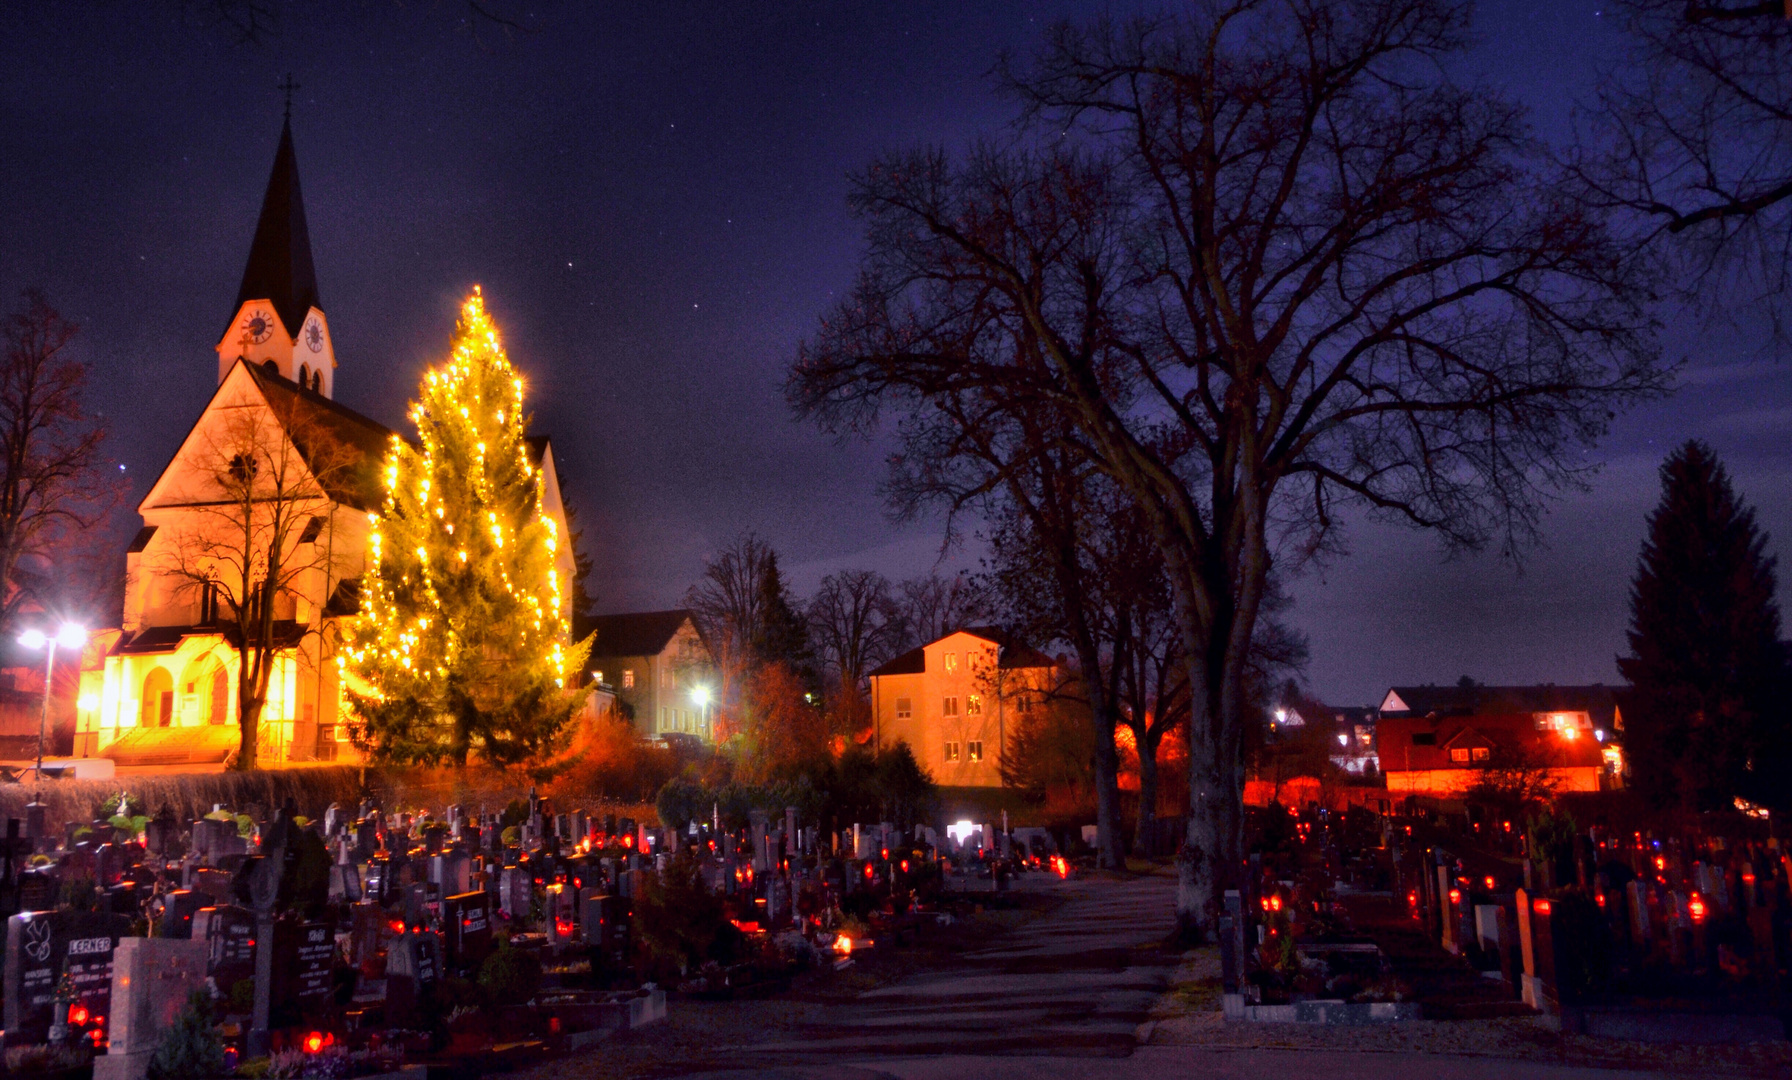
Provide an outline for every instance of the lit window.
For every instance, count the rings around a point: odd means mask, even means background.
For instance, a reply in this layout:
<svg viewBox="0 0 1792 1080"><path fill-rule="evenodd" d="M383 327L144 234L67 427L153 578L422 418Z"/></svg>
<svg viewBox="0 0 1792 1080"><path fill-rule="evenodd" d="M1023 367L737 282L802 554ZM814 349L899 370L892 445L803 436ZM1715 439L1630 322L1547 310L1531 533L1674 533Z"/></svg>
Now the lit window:
<svg viewBox="0 0 1792 1080"><path fill-rule="evenodd" d="M601 684L604 680L604 673L600 670L598 670L593 673L595 682Z"/></svg>
<svg viewBox="0 0 1792 1080"><path fill-rule="evenodd" d="M1472 749L1472 760L1479 762L1484 762L1489 760L1490 754L1490 748L1484 747L1477 747Z"/></svg>
<svg viewBox="0 0 1792 1080"><path fill-rule="evenodd" d="M969 762L980 762L983 758L983 742L980 740L966 741L966 753Z"/></svg>
<svg viewBox="0 0 1792 1080"><path fill-rule="evenodd" d="M1452 748L1450 751L1450 758L1453 763L1465 764L1469 762L1471 757L1469 748Z"/></svg>
<svg viewBox="0 0 1792 1080"><path fill-rule="evenodd" d="M631 689L635 686L634 669L625 669L623 675L622 686L626 689Z"/></svg>
<svg viewBox="0 0 1792 1080"><path fill-rule="evenodd" d="M912 715L912 702L910 698L902 697L895 700L895 715L897 719L909 719Z"/></svg>
<svg viewBox="0 0 1792 1080"><path fill-rule="evenodd" d="M958 672L958 654L954 653L944 653L943 659L944 670L949 674Z"/></svg>
<svg viewBox="0 0 1792 1080"><path fill-rule="evenodd" d="M950 717L959 715L959 702L957 696L948 696L943 699L942 708L942 715Z"/></svg>
<svg viewBox="0 0 1792 1080"><path fill-rule="evenodd" d="M946 742L944 750L944 760L948 762L955 762L959 760L959 744L956 742Z"/></svg>
<svg viewBox="0 0 1792 1080"><path fill-rule="evenodd" d="M981 715L981 702L980 695L976 694L971 694L966 696L966 706L965 710L967 715Z"/></svg>

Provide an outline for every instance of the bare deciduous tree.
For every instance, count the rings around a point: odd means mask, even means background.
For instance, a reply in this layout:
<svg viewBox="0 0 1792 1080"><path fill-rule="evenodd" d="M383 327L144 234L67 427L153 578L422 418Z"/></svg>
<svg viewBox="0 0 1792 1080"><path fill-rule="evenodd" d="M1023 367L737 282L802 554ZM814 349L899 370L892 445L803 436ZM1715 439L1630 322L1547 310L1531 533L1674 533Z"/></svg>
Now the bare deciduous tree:
<svg viewBox="0 0 1792 1080"><path fill-rule="evenodd" d="M69 350L78 328L54 309L40 290L25 290L20 307L4 322L4 364L0 368L0 635L7 635L22 604L45 601L22 578L44 579L45 573L21 575L23 562L56 562L49 553L97 524L114 505L120 487L103 473L104 428L81 403L88 376L88 366L74 359Z"/></svg>
<svg viewBox="0 0 1792 1080"><path fill-rule="evenodd" d="M1585 448L1605 430L1616 408L1664 389L1644 268L1584 205L1569 202L1527 133L1521 108L1487 91L1455 85L1441 71L1469 33L1469 6L1444 0L1211 0L1183 18L1056 29L1041 59L1009 80L1041 137L1038 148L981 146L960 164L938 150L890 154L855 178L851 205L867 222L869 245L857 284L798 351L787 387L795 408L842 432L973 387L1006 410L1062 418L1054 436L1100 466L1138 505L1167 568L1191 682L1190 824L1180 861L1179 914L1187 934L1210 934L1242 856L1242 741L1249 657L1277 544L1299 556L1332 544L1340 505L1438 532L1451 545L1517 547L1532 534L1542 498L1582 480Z"/></svg>
<svg viewBox="0 0 1792 1080"><path fill-rule="evenodd" d="M171 497L153 509L180 513L172 542L165 546L157 570L178 583L178 593L198 607L198 623L216 625L238 659L236 695L240 742L231 767L247 771L257 767L259 729L277 659L322 629L327 601L355 551L334 539L336 505L330 494L365 465L360 454L334 434L296 393L271 394L267 400L248 399L214 410L200 431L189 469Z"/></svg>
<svg viewBox="0 0 1792 1080"><path fill-rule="evenodd" d="M870 570L847 570L825 577L807 606L810 634L821 660L836 687L838 715L855 726L862 726L866 716L864 691L866 674L896 653L901 644L902 622L888 579Z"/></svg>
<svg viewBox="0 0 1792 1080"><path fill-rule="evenodd" d="M1621 210L1639 222L1641 240L1680 264L1689 298L1716 311L1770 312L1783 340L1786 329L1783 297L1792 282L1792 9L1780 0L1614 0L1632 47L1602 80L1584 138L1572 156L1573 171L1589 204L1599 211Z"/></svg>
<svg viewBox="0 0 1792 1080"><path fill-rule="evenodd" d="M947 577L932 574L904 581L898 586L896 599L902 622L904 648L922 645L991 617L991 603L986 591L971 576L962 573Z"/></svg>

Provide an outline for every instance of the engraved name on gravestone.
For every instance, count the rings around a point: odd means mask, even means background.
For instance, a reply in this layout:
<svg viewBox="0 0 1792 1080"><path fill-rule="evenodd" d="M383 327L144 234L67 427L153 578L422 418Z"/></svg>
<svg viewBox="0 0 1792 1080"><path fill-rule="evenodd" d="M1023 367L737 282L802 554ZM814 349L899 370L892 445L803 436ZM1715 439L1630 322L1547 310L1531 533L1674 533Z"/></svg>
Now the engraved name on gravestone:
<svg viewBox="0 0 1792 1080"><path fill-rule="evenodd" d="M335 949L334 935L329 923L301 923L282 919L274 924L273 993L270 1011L271 1026L280 1027L298 1024L320 1011L328 1001L331 989L331 972Z"/></svg>
<svg viewBox="0 0 1792 1080"><path fill-rule="evenodd" d="M493 936L489 894L481 891L463 893L445 898L443 905L443 921L446 932L447 961L450 967L476 969L492 952Z"/></svg>

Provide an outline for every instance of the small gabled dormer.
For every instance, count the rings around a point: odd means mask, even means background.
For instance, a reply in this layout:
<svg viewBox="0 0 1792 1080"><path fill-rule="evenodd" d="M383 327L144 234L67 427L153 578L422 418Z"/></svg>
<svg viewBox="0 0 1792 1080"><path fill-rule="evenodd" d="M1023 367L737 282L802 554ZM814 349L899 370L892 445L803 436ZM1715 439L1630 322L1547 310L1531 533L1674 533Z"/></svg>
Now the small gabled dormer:
<svg viewBox="0 0 1792 1080"><path fill-rule="evenodd" d="M320 304L289 121L284 125L233 316L217 344L219 384L239 359L284 377L325 397L333 398L335 358L328 322Z"/></svg>

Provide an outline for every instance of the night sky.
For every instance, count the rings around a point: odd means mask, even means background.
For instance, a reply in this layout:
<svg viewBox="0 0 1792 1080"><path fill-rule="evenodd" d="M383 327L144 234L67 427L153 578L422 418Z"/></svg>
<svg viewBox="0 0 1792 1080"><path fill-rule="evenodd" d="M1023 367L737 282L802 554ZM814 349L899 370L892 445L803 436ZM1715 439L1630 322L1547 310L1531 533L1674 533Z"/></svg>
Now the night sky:
<svg viewBox="0 0 1792 1080"><path fill-rule="evenodd" d="M799 591L840 567L870 566L897 578L924 572L940 558L938 521L894 527L881 510L882 448L837 445L789 417L779 386L794 345L853 274L861 239L844 209L845 175L882 149L931 141L957 147L1012 115L985 76L1001 50L1029 51L1052 20L1133 6L1059 3L697 3L537 5L523 35L465 26L459 0L292 6L266 41L247 45L177 3L8 5L0 51L0 308L33 284L85 328L81 347L136 502L215 388L215 346L231 311L280 127L280 75L296 76L293 126L322 299L338 349L337 400L395 427L425 365L442 359L458 301L481 282L514 360L529 377L537 429L552 434L569 499L580 511L602 611L676 605L709 553L749 527L776 544ZM1713 442L1775 536L1792 535L1792 368L1763 354L1747 330L1712 330L1670 311L1669 349L1689 362L1672 400L1626 417L1600 450L1593 489L1558 502L1522 569L1489 557L1445 560L1434 540L1393 527L1355 527L1349 556L1297 579L1292 617L1312 638L1311 689L1338 704L1374 702L1394 682L1617 682L1612 656L1623 648L1626 591L1663 452L1689 436ZM1557 137L1615 40L1594 2L1484 4L1480 44L1463 71L1501 84L1533 106L1540 132ZM976 564L973 547L946 554L943 569Z"/></svg>

